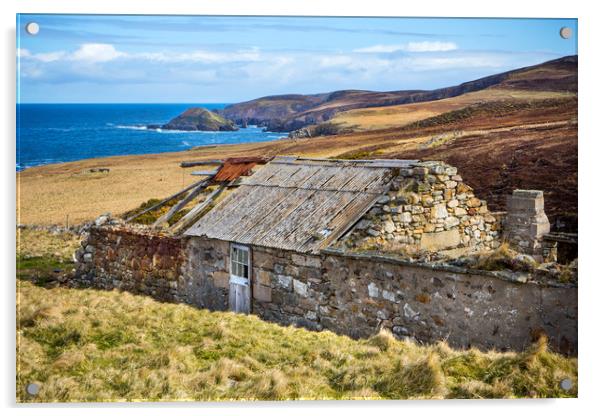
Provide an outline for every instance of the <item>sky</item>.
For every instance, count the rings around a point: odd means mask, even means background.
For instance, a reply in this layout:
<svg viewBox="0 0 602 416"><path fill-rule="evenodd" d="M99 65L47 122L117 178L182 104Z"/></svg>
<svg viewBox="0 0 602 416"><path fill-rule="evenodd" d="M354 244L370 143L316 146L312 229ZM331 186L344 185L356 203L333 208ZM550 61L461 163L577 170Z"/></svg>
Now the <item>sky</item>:
<svg viewBox="0 0 602 416"><path fill-rule="evenodd" d="M45 15L17 14L17 89L19 102L57 103L234 103L268 95L292 93L310 94L346 89L358 89L384 91L447 87L489 75L577 53L577 19L492 19L390 18L264 17L82 15ZM40 30L36 36L29 35L24 28L30 22L39 23ZM565 40L558 34L561 27L570 27L574 36Z"/></svg>

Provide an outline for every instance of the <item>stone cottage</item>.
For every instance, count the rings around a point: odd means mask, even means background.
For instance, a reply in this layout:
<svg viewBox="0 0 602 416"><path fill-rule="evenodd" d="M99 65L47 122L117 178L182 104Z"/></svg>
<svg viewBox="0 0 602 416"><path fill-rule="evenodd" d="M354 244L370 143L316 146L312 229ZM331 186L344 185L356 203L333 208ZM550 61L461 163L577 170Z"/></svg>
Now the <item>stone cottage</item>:
<svg viewBox="0 0 602 416"><path fill-rule="evenodd" d="M169 301L182 302L205 308L256 314L267 320L319 330L327 329L354 337L368 336L385 327L399 337L411 337L426 343L446 338L453 346L507 349L522 349L531 343L534 335L546 332L554 349L573 355L576 351L576 285L535 281L515 273L476 271L448 264L445 260L497 248L502 242L502 215L489 212L485 201L478 198L453 167L443 163L406 160L336 160L278 157L236 179L235 188L181 233L173 234L137 229L115 222L92 228L78 255L79 263L76 284L144 293ZM537 209L539 194L525 194L520 208L536 222L535 233L529 216L513 213L512 233L533 255L540 255L544 220L540 211L530 212L528 198Z"/></svg>

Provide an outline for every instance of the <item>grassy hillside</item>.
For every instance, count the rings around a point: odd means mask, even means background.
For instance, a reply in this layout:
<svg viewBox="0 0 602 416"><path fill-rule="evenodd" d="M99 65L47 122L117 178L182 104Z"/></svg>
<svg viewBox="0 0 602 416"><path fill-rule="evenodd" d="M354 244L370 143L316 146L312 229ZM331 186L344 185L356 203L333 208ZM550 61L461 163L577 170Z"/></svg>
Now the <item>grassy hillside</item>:
<svg viewBox="0 0 602 416"><path fill-rule="evenodd" d="M365 108L342 112L333 117L330 122L342 130L364 131L402 127L415 122L456 110L462 109L474 105L495 102L503 102L521 104L527 102L532 102L546 99L571 97L576 95L570 92L542 91L516 90L496 88L491 88L466 94L455 97L434 101L392 106Z"/></svg>
<svg viewBox="0 0 602 416"><path fill-rule="evenodd" d="M501 89L538 91L577 92L577 56L568 56L536 65L496 74L457 85L428 91L409 90L382 92L355 90L346 90L314 95L293 95L271 96L231 105L220 111L222 115L239 123L245 120L251 123L267 126L271 131L289 131L329 121L339 113L351 110L435 101L479 91L493 87Z"/></svg>
<svg viewBox="0 0 602 416"><path fill-rule="evenodd" d="M331 399L508 398L523 397L576 397L577 361L547 351L544 340L525 353L505 353L453 350L443 343L428 347L396 340L388 333L383 332L367 340L356 341L328 332L315 332L263 322L258 317L198 310L189 306L159 303L149 298L126 293L59 288L45 289L24 281L18 281L17 323L17 392L19 401L135 401ZM41 387L39 395L33 398L25 393L26 384L36 381ZM575 383L572 391L564 392L558 385L567 376Z"/></svg>

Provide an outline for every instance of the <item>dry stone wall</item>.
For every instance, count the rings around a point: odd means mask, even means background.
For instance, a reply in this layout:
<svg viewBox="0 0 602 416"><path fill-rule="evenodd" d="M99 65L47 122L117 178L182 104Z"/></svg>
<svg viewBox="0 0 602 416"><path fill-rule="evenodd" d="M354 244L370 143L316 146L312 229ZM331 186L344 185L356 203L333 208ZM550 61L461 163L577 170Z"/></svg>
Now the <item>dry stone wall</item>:
<svg viewBox="0 0 602 416"><path fill-rule="evenodd" d="M381 328L387 328L400 338L411 337L425 343L445 339L454 347L469 348L523 349L539 334L546 332L554 349L569 354L575 354L577 349L577 288L571 285L557 285L512 281L482 272L472 273L458 269L413 264L403 260L366 254L352 254L333 251L319 255L305 255L293 252L259 247L251 247L252 265L252 312L267 320L287 325L292 324L315 330L325 329L353 337L370 336ZM149 295L165 301L181 302L213 310L228 310L229 272L229 242L194 237L184 240L111 227L93 227L77 254L78 268L72 284L107 289L116 288Z"/></svg>
<svg viewBox="0 0 602 416"><path fill-rule="evenodd" d="M76 276L72 282L76 285L108 289L119 289L149 295L164 301L178 301L183 300L178 294L178 279L181 274L181 268L185 261L182 243L179 239L117 227L91 227L88 232L88 236L82 242L82 246L75 254L77 262Z"/></svg>
<svg viewBox="0 0 602 416"><path fill-rule="evenodd" d="M357 338L370 336L381 328L390 329L398 338L410 337L426 343L446 339L452 346L462 348L475 347L483 349L523 349L542 333L548 334L552 348L567 354L575 354L577 346L577 289L570 285L548 285L501 278L494 273L480 272L470 274L466 271L413 265L402 260L365 254L330 253L319 255L308 255L262 247L252 247L252 312L267 320L287 325L296 325L315 330L327 330ZM228 242L192 238L188 244L191 257L181 281L198 292L193 304L219 310L228 310Z"/></svg>
<svg viewBox="0 0 602 416"><path fill-rule="evenodd" d="M408 168L402 168L392 182L389 192L378 200L374 206L354 227L340 245L352 249L377 249L381 251L405 251L409 254L420 252L428 252L453 257L473 251L489 250L500 246L500 224L497 218L488 211L486 202L476 197L472 188L464 183L456 168L441 162L419 162Z"/></svg>

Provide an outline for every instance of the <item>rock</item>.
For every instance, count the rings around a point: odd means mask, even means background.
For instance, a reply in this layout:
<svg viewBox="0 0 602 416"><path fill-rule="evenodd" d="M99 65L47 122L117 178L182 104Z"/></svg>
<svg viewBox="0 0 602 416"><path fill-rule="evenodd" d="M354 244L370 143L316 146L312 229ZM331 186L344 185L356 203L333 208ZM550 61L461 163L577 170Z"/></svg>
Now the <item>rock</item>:
<svg viewBox="0 0 602 416"><path fill-rule="evenodd" d="M458 207L459 203L460 202L456 199L453 199L449 201L448 200L447 205L448 207L453 208Z"/></svg>
<svg viewBox="0 0 602 416"><path fill-rule="evenodd" d="M395 293L385 290L382 291L382 296L383 298L392 302L395 302L396 298Z"/></svg>
<svg viewBox="0 0 602 416"><path fill-rule="evenodd" d="M464 183L459 183L457 187L457 192L460 193L465 193L472 192L473 190L472 188Z"/></svg>
<svg viewBox="0 0 602 416"><path fill-rule="evenodd" d="M380 289L378 287L374 282L370 282L370 283L368 286L368 295L373 298L375 298L379 297L380 293Z"/></svg>
<svg viewBox="0 0 602 416"><path fill-rule="evenodd" d="M307 297L308 295L308 286L307 284L295 279L293 279L293 288L294 292L303 297Z"/></svg>
<svg viewBox="0 0 602 416"><path fill-rule="evenodd" d="M452 230L430 233L424 233L420 241L420 249L427 251L436 251L449 248L457 247L460 243L460 235L457 228Z"/></svg>
<svg viewBox="0 0 602 416"><path fill-rule="evenodd" d="M395 230L395 224L391 221L385 221L383 225L383 229L388 233L393 233Z"/></svg>
<svg viewBox="0 0 602 416"><path fill-rule="evenodd" d="M104 214L100 216L94 221L95 226L99 227L106 224L109 220L110 218L110 214Z"/></svg>
<svg viewBox="0 0 602 416"><path fill-rule="evenodd" d="M367 234L373 237L378 237L380 234L380 232L372 228L371 228L367 230Z"/></svg>
<svg viewBox="0 0 602 416"><path fill-rule="evenodd" d="M161 128L167 130L198 131L236 131L238 128L235 123L213 112L201 107L194 107L186 110L185 112L171 120L166 124L162 125Z"/></svg>
<svg viewBox="0 0 602 416"><path fill-rule="evenodd" d="M414 311L410 306L408 303L405 303L403 308L404 316L407 318L412 319L418 316L420 314L419 313Z"/></svg>
<svg viewBox="0 0 602 416"><path fill-rule="evenodd" d="M410 333L407 328L406 328L402 326L393 326L392 331L395 334L399 336L408 336Z"/></svg>
<svg viewBox="0 0 602 416"><path fill-rule="evenodd" d="M313 321L317 320L317 316L316 312L312 311L308 311L305 315L306 318Z"/></svg>
<svg viewBox="0 0 602 416"><path fill-rule="evenodd" d="M422 197L422 204L427 207L433 206L434 200L431 196L427 195Z"/></svg>
<svg viewBox="0 0 602 416"><path fill-rule="evenodd" d="M282 287L290 290L292 285L292 280L294 279L290 276L286 275L279 275L277 276L278 282L278 284Z"/></svg>
<svg viewBox="0 0 602 416"><path fill-rule="evenodd" d="M371 226L371 221L363 219L364 220L359 221L355 228L357 230L365 230Z"/></svg>
<svg viewBox="0 0 602 416"><path fill-rule="evenodd" d="M410 212L402 212L404 213L400 214L400 222L405 223L411 223L412 221L412 216Z"/></svg>
<svg viewBox="0 0 602 416"><path fill-rule="evenodd" d="M453 216L446 218L444 223L446 228L451 228L455 226L459 225L460 222L458 218Z"/></svg>
<svg viewBox="0 0 602 416"><path fill-rule="evenodd" d="M437 219L442 218L446 218L448 215L447 209L445 203L441 203L434 205L431 209L431 217Z"/></svg>
<svg viewBox="0 0 602 416"><path fill-rule="evenodd" d="M485 215L484 217L484 221L487 223L494 223L496 220L494 216L490 215Z"/></svg>
<svg viewBox="0 0 602 416"><path fill-rule="evenodd" d="M479 207L481 204L481 200L475 197L472 197L471 199L470 197L466 203L467 206L473 208Z"/></svg>
<svg viewBox="0 0 602 416"><path fill-rule="evenodd" d="M450 180L445 182L446 188L451 189L456 187L457 186L457 182L456 181L452 181Z"/></svg>

